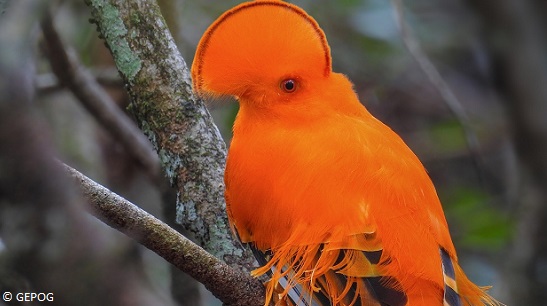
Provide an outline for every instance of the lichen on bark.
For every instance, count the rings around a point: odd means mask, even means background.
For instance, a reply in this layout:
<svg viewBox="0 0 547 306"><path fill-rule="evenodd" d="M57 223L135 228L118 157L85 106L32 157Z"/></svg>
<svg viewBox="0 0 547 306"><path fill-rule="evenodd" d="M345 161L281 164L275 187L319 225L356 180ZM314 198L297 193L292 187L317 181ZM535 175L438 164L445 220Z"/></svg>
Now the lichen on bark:
<svg viewBox="0 0 547 306"><path fill-rule="evenodd" d="M109 47L115 60L120 73L124 75L125 79L131 82L141 68L141 61L135 52L132 51L125 37L127 35L128 31L120 17L119 11L117 8L106 1L98 0L89 0L89 2L101 12L95 16L101 20L96 22L106 25L102 29L102 35Z"/></svg>

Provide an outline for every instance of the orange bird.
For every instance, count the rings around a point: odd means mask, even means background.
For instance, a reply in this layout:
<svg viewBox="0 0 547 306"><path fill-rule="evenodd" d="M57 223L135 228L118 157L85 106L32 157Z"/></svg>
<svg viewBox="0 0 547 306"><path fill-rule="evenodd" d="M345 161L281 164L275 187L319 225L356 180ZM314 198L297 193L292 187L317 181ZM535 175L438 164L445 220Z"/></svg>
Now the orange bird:
<svg viewBox="0 0 547 306"><path fill-rule="evenodd" d="M192 68L194 92L202 97L234 96L239 102L240 108L235 121L225 174L227 210L231 224L241 241L251 244L263 266L253 272L254 276L268 273L271 279L267 284L266 305L273 301L278 305L408 305L413 306L500 305L495 300L469 280L460 267L436 191L421 162L397 134L370 114L360 102L347 77L332 71L330 49L324 33L315 20L299 7L282 1L268 0L243 3L224 13L206 31L198 46Z"/></svg>

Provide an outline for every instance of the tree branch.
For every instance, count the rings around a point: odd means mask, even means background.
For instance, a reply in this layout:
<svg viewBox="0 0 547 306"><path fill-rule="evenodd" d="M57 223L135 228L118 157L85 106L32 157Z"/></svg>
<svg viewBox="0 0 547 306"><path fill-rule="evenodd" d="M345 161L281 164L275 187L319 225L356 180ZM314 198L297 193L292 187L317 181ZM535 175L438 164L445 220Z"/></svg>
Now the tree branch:
<svg viewBox="0 0 547 306"><path fill-rule="evenodd" d="M225 145L209 113L201 101L194 97L191 86L189 70L175 46L155 1L149 0L124 1L120 0L85 0L91 11L92 19L112 54L131 98L131 108L137 119L141 128L148 137L159 154L163 169L173 185L177 188L177 221L195 234L197 240L207 251L231 265L248 271L255 267L256 263L250 250L242 250L240 245L232 239L225 211L223 176L226 152Z"/></svg>
<svg viewBox="0 0 547 306"><path fill-rule="evenodd" d="M103 68L94 69L93 67L89 67L88 70L99 85L100 85L104 88L116 88L114 89L122 88L124 84L123 83L116 68ZM37 95L46 94L64 89L64 85L60 82L55 74L50 72L47 72L42 74L38 74L35 78L35 84Z"/></svg>
<svg viewBox="0 0 547 306"><path fill-rule="evenodd" d="M242 271L236 271L189 240L163 222L126 200L85 176L71 167L64 165L65 169L71 178L75 180L80 187L91 208L91 213L106 224L134 239L192 277L199 281L226 305L264 305L264 288L261 282Z"/></svg>
<svg viewBox="0 0 547 306"><path fill-rule="evenodd" d="M545 56L547 52L547 33L544 26L545 18L544 2L536 1L486 0L488 1L467 1L482 18L487 35L486 40L489 45L495 68L495 73L498 89L505 97L507 112L513 126L513 136L519 160L520 172L520 194L516 201L517 206L514 212L516 228L511 248L504 257L505 268L503 280L505 287L502 293L508 305L542 305L547 297L546 287L547 283L544 277L544 265L547 258L547 243L545 239L547 232L547 190L544 185L547 180L547 63Z"/></svg>
<svg viewBox="0 0 547 306"><path fill-rule="evenodd" d="M464 108L450 87L446 82L437 69L421 48L420 45L405 21L403 0L391 0L395 13L396 21L398 25L404 45L417 63L429 81L441 96L443 100L460 125L464 133L466 141L479 175L479 179L482 180L482 170L480 158L480 145L476 135L472 127L471 122Z"/></svg>

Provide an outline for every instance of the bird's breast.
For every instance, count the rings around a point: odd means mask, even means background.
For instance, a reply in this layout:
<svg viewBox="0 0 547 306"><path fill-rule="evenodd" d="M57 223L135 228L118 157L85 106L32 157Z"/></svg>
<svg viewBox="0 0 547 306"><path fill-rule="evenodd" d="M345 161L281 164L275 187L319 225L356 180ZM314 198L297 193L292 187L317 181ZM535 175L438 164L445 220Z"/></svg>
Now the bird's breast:
<svg viewBox="0 0 547 306"><path fill-rule="evenodd" d="M333 230L342 230L350 234L361 233L369 224L368 216L370 195L366 190L374 190L374 177L369 174L383 170L385 175L390 175L379 160L375 158L372 145L366 143L366 138L363 134L363 124L334 120L322 125L311 126L285 127L270 123L249 127L236 126L228 155L225 179L227 188L226 195L230 216L243 242L253 241L264 248L270 248L287 240L289 236L302 231L302 243L316 241L325 241Z"/></svg>

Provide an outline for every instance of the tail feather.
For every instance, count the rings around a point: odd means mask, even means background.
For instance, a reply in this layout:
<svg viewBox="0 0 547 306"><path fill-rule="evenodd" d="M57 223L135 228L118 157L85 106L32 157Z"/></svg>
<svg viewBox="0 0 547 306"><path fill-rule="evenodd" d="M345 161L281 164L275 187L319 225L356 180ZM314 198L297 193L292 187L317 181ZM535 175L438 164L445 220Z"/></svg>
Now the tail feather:
<svg viewBox="0 0 547 306"><path fill-rule="evenodd" d="M442 262L442 266L444 281L444 306L482 306L486 305L491 306L500 306L504 304L497 301L486 292L489 287L478 287L470 281L456 261L450 257L446 250L441 248L440 250Z"/></svg>
<svg viewBox="0 0 547 306"><path fill-rule="evenodd" d="M416 296L416 292L407 296L397 278L383 274L380 266L384 261L389 261L389 257L381 259L383 250L371 251L362 251L351 249L326 249L323 244L318 246L306 246L301 249L294 250L282 261L269 251L263 252L253 247L254 254L263 267L253 271L254 276L266 273L270 276L270 281L267 287L267 304L271 301L277 305L296 306L330 306L334 305L373 306L437 305L441 300L440 292L443 291L442 300L443 306L499 306L503 305L486 293L487 288L474 285L465 275L455 259L444 249L440 247L440 254L444 286L439 288L439 294L431 297L422 296L423 292Z"/></svg>
<svg viewBox="0 0 547 306"><path fill-rule="evenodd" d="M460 297L458 293L458 285L456 281L456 276L452 259L447 252L447 251L441 248L440 251L442 266L443 275L444 283L444 294L443 298L444 306L461 306L461 301Z"/></svg>

